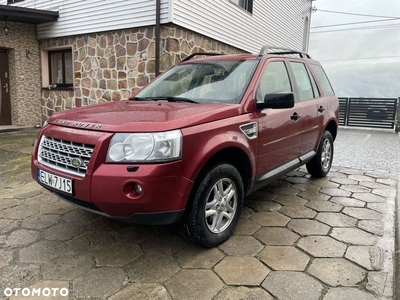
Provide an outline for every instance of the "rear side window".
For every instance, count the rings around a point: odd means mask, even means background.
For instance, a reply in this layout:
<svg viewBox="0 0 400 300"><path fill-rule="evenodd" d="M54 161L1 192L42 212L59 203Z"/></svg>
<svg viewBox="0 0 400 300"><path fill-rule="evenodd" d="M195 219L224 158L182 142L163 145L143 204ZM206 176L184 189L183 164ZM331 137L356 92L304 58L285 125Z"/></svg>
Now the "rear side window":
<svg viewBox="0 0 400 300"><path fill-rule="evenodd" d="M312 65L312 67L315 73L320 81L322 85L326 95L330 96L334 95L334 92L330 83L322 67L317 65Z"/></svg>
<svg viewBox="0 0 400 300"><path fill-rule="evenodd" d="M312 87L308 72L304 64L295 62L290 62L290 64L299 90L299 94L300 100L301 101L312 99L314 98L313 88Z"/></svg>

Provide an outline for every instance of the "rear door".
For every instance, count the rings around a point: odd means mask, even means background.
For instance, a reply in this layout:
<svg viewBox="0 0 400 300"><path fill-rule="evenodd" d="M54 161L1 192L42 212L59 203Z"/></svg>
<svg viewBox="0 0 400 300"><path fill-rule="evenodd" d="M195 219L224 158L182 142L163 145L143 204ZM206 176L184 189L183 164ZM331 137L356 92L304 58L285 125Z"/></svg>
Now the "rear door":
<svg viewBox="0 0 400 300"><path fill-rule="evenodd" d="M11 107L10 90L9 77L8 60L8 56L6 50L0 50L0 125L11 125Z"/></svg>
<svg viewBox="0 0 400 300"><path fill-rule="evenodd" d="M259 154L257 162L257 176L264 174L285 164L298 163L298 159L302 138L302 126L300 122L302 113L302 109L298 102L293 108L285 109L264 109L258 112L259 128L259 133L258 137L259 145ZM272 93L293 91L292 85L288 71L287 62L283 59L270 59L265 62L264 69L260 77L256 94L257 102L262 102L266 94Z"/></svg>
<svg viewBox="0 0 400 300"><path fill-rule="evenodd" d="M319 141L319 137L321 133L324 120L324 116L326 109L325 99L321 95L316 83L308 67L304 62L291 60L289 63L298 93L298 97L299 105L302 109L302 118L299 122L301 126L302 133L302 140L299 152L299 156L301 157L305 155L311 155L314 150L318 147Z"/></svg>

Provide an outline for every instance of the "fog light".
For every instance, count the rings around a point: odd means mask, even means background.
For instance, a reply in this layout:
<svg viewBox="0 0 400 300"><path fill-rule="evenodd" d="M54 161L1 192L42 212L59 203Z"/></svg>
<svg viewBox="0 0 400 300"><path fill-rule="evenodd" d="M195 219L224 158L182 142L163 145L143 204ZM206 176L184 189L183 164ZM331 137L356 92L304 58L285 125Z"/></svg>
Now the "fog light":
<svg viewBox="0 0 400 300"><path fill-rule="evenodd" d="M137 183L135 183L134 186L134 191L135 191L137 195L141 195L143 191L143 189L141 185Z"/></svg>
<svg viewBox="0 0 400 300"><path fill-rule="evenodd" d="M125 183L122 189L122 193L128 198L132 200L136 200L141 198L142 197L146 194L146 192L145 188L141 182L131 181Z"/></svg>

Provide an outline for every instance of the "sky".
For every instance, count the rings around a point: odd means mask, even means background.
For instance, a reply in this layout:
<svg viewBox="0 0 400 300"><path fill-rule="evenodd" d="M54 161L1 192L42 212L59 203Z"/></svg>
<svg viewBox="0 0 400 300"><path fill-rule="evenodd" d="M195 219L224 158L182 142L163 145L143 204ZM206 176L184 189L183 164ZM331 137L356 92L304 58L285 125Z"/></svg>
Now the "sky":
<svg viewBox="0 0 400 300"><path fill-rule="evenodd" d="M400 0L315 0L312 5L316 10L311 17L311 29L309 51L311 57L321 62L329 78L337 96L341 97L390 98L400 98ZM339 26L319 27L336 24L363 22L367 23ZM333 12L380 16L381 17L370 17L337 13ZM385 16L398 19L389 21L369 22L387 19ZM356 27L370 27L356 30L343 30Z"/></svg>

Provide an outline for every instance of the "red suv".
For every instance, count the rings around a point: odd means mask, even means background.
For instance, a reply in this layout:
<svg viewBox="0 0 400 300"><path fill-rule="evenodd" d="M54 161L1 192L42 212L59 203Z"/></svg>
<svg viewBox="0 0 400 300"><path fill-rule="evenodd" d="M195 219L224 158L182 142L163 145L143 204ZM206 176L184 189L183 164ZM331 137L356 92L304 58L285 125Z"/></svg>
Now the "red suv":
<svg viewBox="0 0 400 300"><path fill-rule="evenodd" d="M245 196L267 184L276 178L304 164L312 176L323 177L330 171L333 155L333 142L337 134L338 118L338 101L320 64L305 53L287 49L263 47L260 54L231 55L201 54L203 58L193 59L192 55L158 77L128 100L81 108L54 114L43 127L36 143L32 163L32 175L41 185L70 203L102 215L139 224L165 224L182 221L186 236L195 243L208 247L213 247L227 240L232 234L240 216Z"/></svg>

